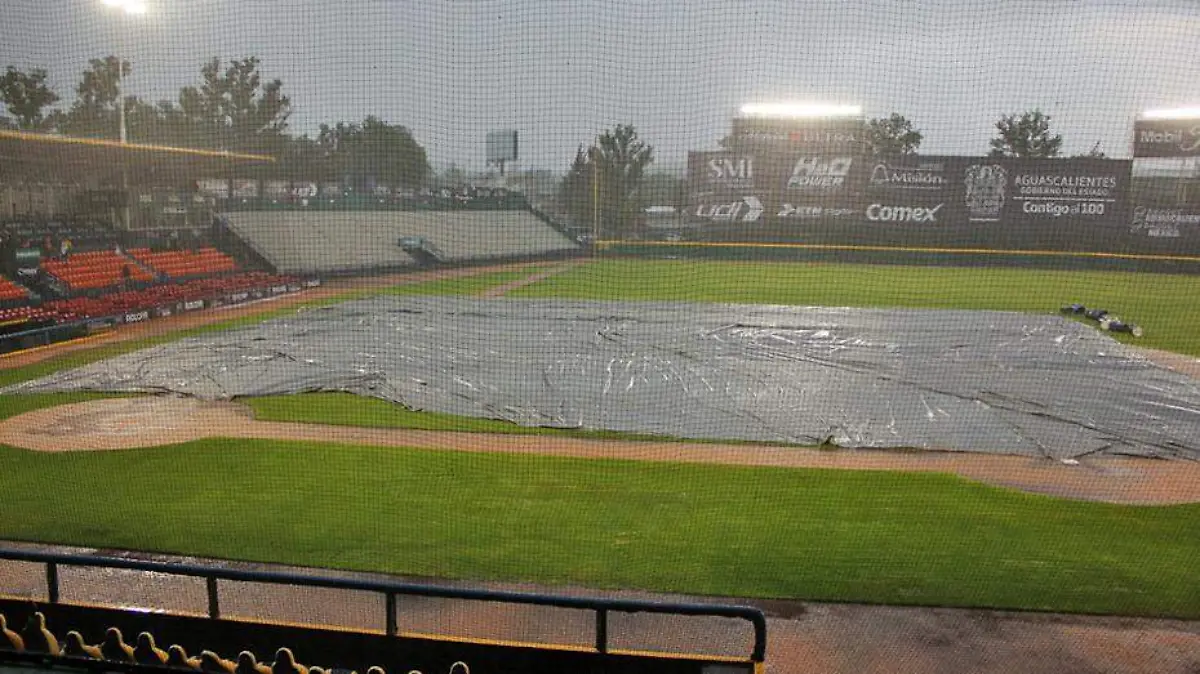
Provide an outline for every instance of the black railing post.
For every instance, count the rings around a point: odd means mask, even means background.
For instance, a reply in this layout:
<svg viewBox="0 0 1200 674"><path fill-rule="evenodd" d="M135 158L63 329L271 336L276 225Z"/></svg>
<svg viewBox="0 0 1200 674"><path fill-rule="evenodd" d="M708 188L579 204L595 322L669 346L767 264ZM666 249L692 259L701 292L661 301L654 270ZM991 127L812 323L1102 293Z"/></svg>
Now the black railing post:
<svg viewBox="0 0 1200 674"><path fill-rule="evenodd" d="M397 595L393 592L389 592L385 594L386 608L385 631L388 636L396 636L398 632L397 617Z"/></svg>
<svg viewBox="0 0 1200 674"><path fill-rule="evenodd" d="M220 619L220 609L218 587L216 576L207 576L206 581L208 600L208 607L209 619Z"/></svg>
<svg viewBox="0 0 1200 674"><path fill-rule="evenodd" d="M399 635L397 618L400 596L429 597L594 611L595 615L595 651L608 654L608 614L614 611L626 614L646 613L685 616L711 616L740 619L750 622L754 629L754 644L750 662L764 663L767 640L766 615L752 607L703 604L666 603L631 600L570 597L412 584L390 580L369 580L341 577L322 577L273 571L221 568L194 564L27 550L10 549L0 546L0 559L45 564L48 603L60 602L60 583L58 569L60 565L153 572L206 580L209 618L221 618L218 580L375 592L384 595L386 600L386 628L389 634Z"/></svg>
<svg viewBox="0 0 1200 674"><path fill-rule="evenodd" d="M760 612L742 616L751 623L754 629L754 644L751 657L752 662L765 663L765 654L767 642L767 626L765 616Z"/></svg>
<svg viewBox="0 0 1200 674"><path fill-rule="evenodd" d="M595 648L600 653L607 653L607 647L608 625L607 626L608 610L605 608L597 608L595 618L596 639Z"/></svg>
<svg viewBox="0 0 1200 674"><path fill-rule="evenodd" d="M60 594L58 571L58 565L53 562L47 562L46 567L47 597L50 604L55 604L59 602Z"/></svg>

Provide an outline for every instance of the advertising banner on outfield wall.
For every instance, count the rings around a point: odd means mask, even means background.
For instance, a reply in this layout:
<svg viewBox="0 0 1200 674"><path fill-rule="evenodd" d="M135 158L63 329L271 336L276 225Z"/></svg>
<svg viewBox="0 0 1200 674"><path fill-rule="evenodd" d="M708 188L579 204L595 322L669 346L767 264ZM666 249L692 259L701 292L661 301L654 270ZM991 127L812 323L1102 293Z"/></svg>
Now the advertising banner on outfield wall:
<svg viewBox="0 0 1200 674"><path fill-rule="evenodd" d="M1081 158L1081 160L1011 160L1000 162L988 160L968 164L963 177L967 203L973 219L977 212L986 217L990 216L990 198L1002 197L1003 216L1006 221L1051 221L1062 218L1098 223L1117 223L1126 220L1130 162ZM1003 194L996 194L996 188L1003 180Z"/></svg>
<svg viewBox="0 0 1200 674"><path fill-rule="evenodd" d="M940 156L871 157L793 152L747 155L725 152L693 153L689 167L690 200L684 218L718 240L756 240L855 245L971 247L1016 250L1087 250L1131 252L1143 247L1153 226L1136 235L1131 231L1130 188L1131 161L1099 159L1028 159Z"/></svg>
<svg viewBox="0 0 1200 674"><path fill-rule="evenodd" d="M1200 157L1200 119L1184 119L1182 120L1136 120L1134 126L1133 157L1138 158L1171 157Z"/></svg>
<svg viewBox="0 0 1200 674"><path fill-rule="evenodd" d="M735 191L752 191L755 187L755 157L751 154L722 151L714 152L690 152L688 158L688 178L690 191L697 194Z"/></svg>
<svg viewBox="0 0 1200 674"><path fill-rule="evenodd" d="M1150 239L1186 241L1192 243L1200 241L1200 209L1193 207L1189 209L1173 208L1166 208L1150 205L1137 205L1132 208L1129 233L1136 237L1144 237Z"/></svg>

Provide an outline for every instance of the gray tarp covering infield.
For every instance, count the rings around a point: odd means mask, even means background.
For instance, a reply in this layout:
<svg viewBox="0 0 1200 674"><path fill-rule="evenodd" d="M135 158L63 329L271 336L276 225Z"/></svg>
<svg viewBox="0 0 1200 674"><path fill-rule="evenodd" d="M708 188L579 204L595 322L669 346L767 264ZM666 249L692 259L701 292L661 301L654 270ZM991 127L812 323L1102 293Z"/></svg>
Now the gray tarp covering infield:
<svg viewBox="0 0 1200 674"><path fill-rule="evenodd" d="M384 297L336 305L243 329L201 336L132 353L7 389L11 392L83 390L173 392L211 399L323 390L342 390L396 401L416 409L509 420L520 424L607 429L688 437L812 443L830 440L841 446L951 449L1061 458L1100 453L1200 459L1200 381L1160 368L1091 327L1058 317L997 312L815 308L674 303L628 303L549 300L481 300L440 297Z"/></svg>

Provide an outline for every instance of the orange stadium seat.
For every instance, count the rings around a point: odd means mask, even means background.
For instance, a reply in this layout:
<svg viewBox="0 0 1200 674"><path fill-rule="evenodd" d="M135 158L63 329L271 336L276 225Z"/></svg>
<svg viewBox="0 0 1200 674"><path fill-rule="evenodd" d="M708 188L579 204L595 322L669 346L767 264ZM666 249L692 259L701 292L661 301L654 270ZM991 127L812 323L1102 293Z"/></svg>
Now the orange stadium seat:
<svg viewBox="0 0 1200 674"><path fill-rule="evenodd" d="M104 250L73 254L65 259L51 259L44 262L45 269L73 290L101 289L120 285L125 279L122 271L128 265L130 274L128 278L134 281L154 281L154 275L147 271L130 259L113 251Z"/></svg>
<svg viewBox="0 0 1200 674"><path fill-rule="evenodd" d="M232 257L214 248L208 247L193 251L166 251L154 252L144 248L133 249L128 252L139 262L171 277L201 276L236 271L236 264Z"/></svg>
<svg viewBox="0 0 1200 674"><path fill-rule="evenodd" d="M19 300L27 299L28 295L25 289L8 279L0 276L0 301Z"/></svg>

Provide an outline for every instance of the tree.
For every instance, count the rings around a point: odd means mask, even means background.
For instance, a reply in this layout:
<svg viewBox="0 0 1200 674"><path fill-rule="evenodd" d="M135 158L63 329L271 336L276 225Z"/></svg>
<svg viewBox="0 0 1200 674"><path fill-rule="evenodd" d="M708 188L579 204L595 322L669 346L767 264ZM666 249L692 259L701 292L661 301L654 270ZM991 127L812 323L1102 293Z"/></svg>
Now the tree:
<svg viewBox="0 0 1200 674"><path fill-rule="evenodd" d="M559 185L558 196L559 206L573 224L580 227L591 227L593 222L593 213L592 168L588 158L588 151L580 144L570 167Z"/></svg>
<svg viewBox="0 0 1200 674"><path fill-rule="evenodd" d="M438 186L453 187L458 187L468 184L468 178L465 172L454 163L450 166L441 172L437 179Z"/></svg>
<svg viewBox="0 0 1200 674"><path fill-rule="evenodd" d="M919 131L914 129L911 121L894 111L889 117L873 119L868 122L867 129L867 142L870 152L875 155L900 155L915 154L923 139L923 134Z"/></svg>
<svg viewBox="0 0 1200 674"><path fill-rule="evenodd" d="M90 59L89 69L84 72L76 89L76 99L69 110L50 115L48 123L59 131L68 135L115 139L119 137L119 118L117 102L120 90L120 81L132 72L131 64L114 56L108 56L101 59ZM127 97L127 110L130 104Z"/></svg>
<svg viewBox="0 0 1200 674"><path fill-rule="evenodd" d="M1101 142L1097 141L1087 153L1075 155L1076 158L1088 158L1101 159L1106 158L1106 155L1101 148Z"/></svg>
<svg viewBox="0 0 1200 674"><path fill-rule="evenodd" d="M579 148L571 167L560 186L560 201L577 225L590 226L596 223L604 230L620 235L633 233L638 223L643 200L642 186L646 168L653 162L653 148L639 139L635 128L631 125L620 125L600 136L595 144L586 150Z"/></svg>
<svg viewBox="0 0 1200 674"><path fill-rule="evenodd" d="M339 123L335 126L321 125L317 142L328 155L333 169L337 175L347 179L356 186L364 187L374 183L413 188L423 184L431 172L425 151L406 127L388 123L369 115L362 123Z"/></svg>
<svg viewBox="0 0 1200 674"><path fill-rule="evenodd" d="M1051 118L1038 110L1033 110L1018 115L1014 114L1001 117L996 123L998 137L991 140L991 157L1049 158L1058 156L1063 140L1061 135L1051 134L1050 127Z"/></svg>
<svg viewBox="0 0 1200 674"><path fill-rule="evenodd" d="M46 116L43 111L58 101L59 97L46 85L47 73L45 69L35 68L26 73L9 66L4 75L0 77L0 97L13 117L18 128L25 130L42 130L46 124Z"/></svg>
<svg viewBox="0 0 1200 674"><path fill-rule="evenodd" d="M222 72L220 57L214 57L201 67L202 82L199 87L185 87L179 94L179 108L190 124L195 144L226 150L256 152L281 151L286 143L284 136L290 111L290 99L282 93L282 82L276 79L264 84L259 69L260 61L256 56L234 61Z"/></svg>

